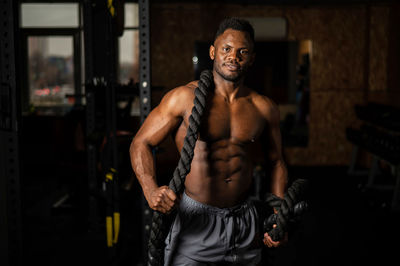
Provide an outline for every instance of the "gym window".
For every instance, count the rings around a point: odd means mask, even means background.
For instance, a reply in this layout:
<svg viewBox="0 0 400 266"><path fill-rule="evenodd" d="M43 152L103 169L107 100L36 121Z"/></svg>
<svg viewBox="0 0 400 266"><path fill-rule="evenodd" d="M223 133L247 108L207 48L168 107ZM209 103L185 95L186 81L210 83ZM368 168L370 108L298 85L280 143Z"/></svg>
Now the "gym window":
<svg viewBox="0 0 400 266"><path fill-rule="evenodd" d="M67 112L72 106L82 104L82 97L75 97L82 94L83 49L82 42L81 14L79 3L69 2L71 3L21 3L20 10L20 19L23 55L24 77L23 82L22 105L24 113L29 113L34 112L38 114L51 115L61 115Z"/></svg>
<svg viewBox="0 0 400 266"><path fill-rule="evenodd" d="M79 27L79 3L65 3L61 4L55 3L21 3L21 26L24 28L75 28Z"/></svg>
<svg viewBox="0 0 400 266"><path fill-rule="evenodd" d="M119 38L119 68L118 66L119 76L118 81L122 84L126 84L130 82L137 83L139 78L139 22L138 15L139 17L138 4L136 3L125 3L125 16L124 29L123 36Z"/></svg>
<svg viewBox="0 0 400 266"><path fill-rule="evenodd" d="M118 53L118 82L121 84L135 84L139 82L139 12L137 3L125 3L124 26L124 30L123 35L119 38ZM132 103L132 107L130 113L131 116L140 116L140 105L139 98L136 96Z"/></svg>

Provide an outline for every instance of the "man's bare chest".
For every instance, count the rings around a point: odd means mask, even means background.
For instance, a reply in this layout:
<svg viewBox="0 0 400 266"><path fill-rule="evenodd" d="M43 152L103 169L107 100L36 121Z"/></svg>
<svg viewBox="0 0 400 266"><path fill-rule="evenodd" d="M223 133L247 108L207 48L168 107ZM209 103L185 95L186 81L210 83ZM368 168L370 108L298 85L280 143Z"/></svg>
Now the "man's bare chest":
<svg viewBox="0 0 400 266"><path fill-rule="evenodd" d="M218 100L214 100L209 104L203 117L200 132L200 139L207 141L216 141L224 139L229 139L238 143L243 143L254 142L259 137L265 126L265 120L254 105L245 100L239 101L232 103L228 103Z"/></svg>

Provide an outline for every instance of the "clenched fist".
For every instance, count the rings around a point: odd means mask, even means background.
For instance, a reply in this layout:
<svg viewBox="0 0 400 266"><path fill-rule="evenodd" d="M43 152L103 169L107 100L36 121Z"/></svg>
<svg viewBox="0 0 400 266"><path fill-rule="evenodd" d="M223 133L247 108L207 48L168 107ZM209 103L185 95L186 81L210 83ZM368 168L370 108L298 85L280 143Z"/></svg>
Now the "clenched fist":
<svg viewBox="0 0 400 266"><path fill-rule="evenodd" d="M268 233L266 233L264 234L264 238L263 240L264 244L270 248L274 248L279 246L284 245L288 242L288 233L286 232L283 239L278 241L273 241L271 237L270 237ZM274 224L273 227L274 229L276 226L276 224Z"/></svg>
<svg viewBox="0 0 400 266"><path fill-rule="evenodd" d="M146 197L147 200L150 208L152 209L160 212L166 214L172 211L177 204L178 202L178 198L174 192L167 186L162 186L158 188L151 191Z"/></svg>

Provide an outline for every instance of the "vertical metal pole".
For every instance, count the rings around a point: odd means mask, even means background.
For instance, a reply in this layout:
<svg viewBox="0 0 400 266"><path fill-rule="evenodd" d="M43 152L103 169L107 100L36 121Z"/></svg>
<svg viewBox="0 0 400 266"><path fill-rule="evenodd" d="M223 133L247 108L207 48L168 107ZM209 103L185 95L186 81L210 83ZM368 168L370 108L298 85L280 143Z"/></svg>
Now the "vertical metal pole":
<svg viewBox="0 0 400 266"><path fill-rule="evenodd" d="M149 0L139 0L139 47L140 51L139 76L140 102L140 114L141 122L144 122L151 110L151 68L150 45L150 5ZM142 238L143 242L143 259L146 263L147 255L147 246L150 229L152 214L152 212L143 196L142 199L142 208L143 212L142 216L143 232Z"/></svg>
<svg viewBox="0 0 400 266"><path fill-rule="evenodd" d="M93 24L92 20L93 18L92 1L90 0L84 0L83 7L83 19L84 39L84 43L85 65L85 75L86 79L86 83L93 80L92 79L94 75L93 70L93 48L92 50L93 44Z"/></svg>
<svg viewBox="0 0 400 266"><path fill-rule="evenodd" d="M20 193L19 154L19 128L20 112L17 89L19 87L17 83L17 76L16 61L18 42L16 42L16 38L18 31L18 1L6 0L0 0L0 148L0 233L1 263L5 265L22 265L22 235Z"/></svg>
<svg viewBox="0 0 400 266"><path fill-rule="evenodd" d="M113 17L108 10L106 13L108 23L105 24L107 32L106 37L106 57L108 62L107 67L108 67L107 74L108 74L106 88L106 119L107 123L106 127L108 147L110 147L108 156L109 164L107 167L111 167L118 170L118 155L116 135L117 127L117 117L116 108L117 110L116 88L115 84L117 83L116 76L116 55L118 40L116 36L114 27L113 26Z"/></svg>
<svg viewBox="0 0 400 266"><path fill-rule="evenodd" d="M117 153L115 137L116 135L116 100L115 90L116 76L116 55L117 39L113 31L113 21L107 4L110 2L102 0L85 0L83 6L85 59L86 89L86 120L88 172L89 202L89 227L95 226L99 220L98 213L98 202L94 195L100 189L98 185L100 179L97 167L99 160L99 139L105 131L108 142L106 146L113 148L108 150L112 152L110 157L106 150L105 155L107 167L111 165L116 169L117 163ZM105 105L105 111L99 108Z"/></svg>
<svg viewBox="0 0 400 266"><path fill-rule="evenodd" d="M144 122L151 109L151 76L150 37L150 19L149 0L139 0L139 28L140 40L139 45L140 53L139 64L140 68L139 75L140 101L140 112L141 122Z"/></svg>
<svg viewBox="0 0 400 266"><path fill-rule="evenodd" d="M87 157L88 179L88 189L89 193L88 200L88 223L89 229L94 229L97 219L97 201L92 192L97 190L97 154L96 147L92 139L95 132L95 119L96 115L95 110L95 96L93 90L89 88L88 84L92 84L94 76L93 65L94 61L93 60L93 41L94 37L93 22L93 15L92 0L85 0L83 4L83 19L84 37L85 69L86 99L86 125L87 147Z"/></svg>

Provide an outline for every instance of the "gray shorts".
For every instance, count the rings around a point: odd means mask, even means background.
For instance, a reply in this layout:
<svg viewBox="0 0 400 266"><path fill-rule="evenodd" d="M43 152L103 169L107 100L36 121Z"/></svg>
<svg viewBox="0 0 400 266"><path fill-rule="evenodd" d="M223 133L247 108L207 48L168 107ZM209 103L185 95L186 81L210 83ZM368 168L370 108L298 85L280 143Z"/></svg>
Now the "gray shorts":
<svg viewBox="0 0 400 266"><path fill-rule="evenodd" d="M203 204L192 199L184 193L181 200L178 213L166 239L165 258L165 265L188 265L193 266L208 265L215 263L226 262L239 265L257 265L261 260L261 245L262 234L259 234L258 215L254 205L251 201L247 201L240 205L230 208L219 208L212 206Z"/></svg>

